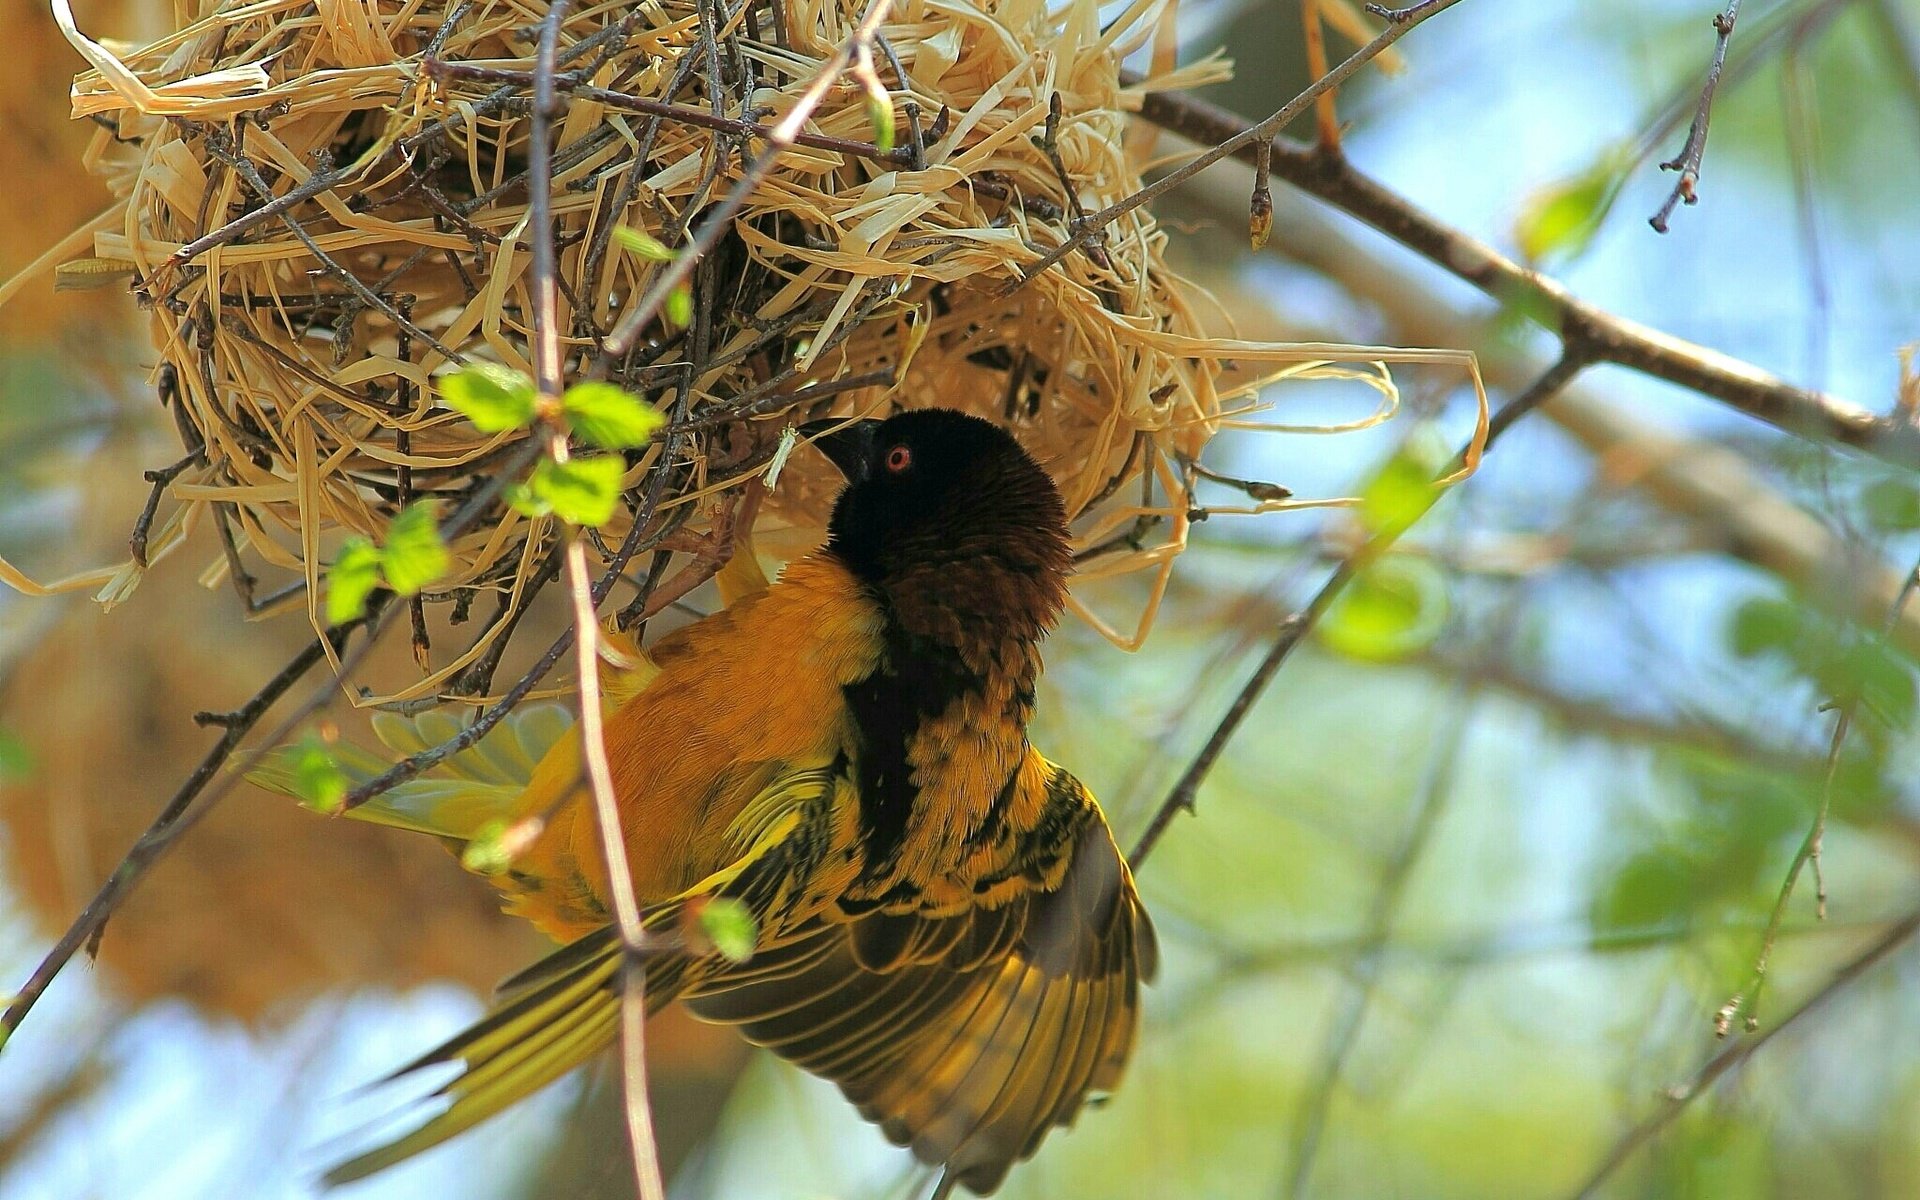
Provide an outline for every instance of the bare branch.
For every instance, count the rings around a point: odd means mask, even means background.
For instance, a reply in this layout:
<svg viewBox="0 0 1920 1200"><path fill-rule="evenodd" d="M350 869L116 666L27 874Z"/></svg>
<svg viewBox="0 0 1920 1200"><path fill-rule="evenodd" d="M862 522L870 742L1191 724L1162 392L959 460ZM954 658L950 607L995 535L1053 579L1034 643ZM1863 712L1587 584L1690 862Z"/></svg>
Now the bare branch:
<svg viewBox="0 0 1920 1200"><path fill-rule="evenodd" d="M1678 204L1695 205L1698 201L1697 185L1708 133L1714 96L1720 81L1732 35L1742 0L1729 0L1727 9L1712 19L1717 36L1713 56L1682 152L1676 158L1660 163L1662 170L1679 172L1679 178L1667 199L1649 222L1654 231L1665 234L1668 230L1668 219Z"/></svg>
<svg viewBox="0 0 1920 1200"><path fill-rule="evenodd" d="M580 533L571 529L565 546L565 566L573 610L573 639L583 761L606 862L608 898L622 942L621 1011L621 1071L626 1121L639 1200L665 1200L647 1090L644 1044L645 1000L645 933L627 857L624 834L605 745L598 668L598 628L595 597ZM554 0L541 24L533 83L532 125L528 161L535 375L544 410L557 414L564 386L558 315L559 281L552 216L552 121L559 109L553 82L559 30L570 0ZM557 418L547 436L547 455L557 463L568 458L568 430Z"/></svg>
<svg viewBox="0 0 1920 1200"><path fill-rule="evenodd" d="M1725 1037L1736 1019L1744 1017L1745 1028L1750 1032L1757 1029L1759 1001L1767 979L1773 954L1786 911L1802 870L1811 865L1816 881L1816 916L1825 919L1827 894L1821 872L1822 849L1836 779L1848 733L1862 703L1862 695L1857 691L1834 702L1835 715L1815 817L1790 863L1770 915L1748 984L1715 1014L1716 1035ZM1916 564L1896 597L1879 635L1883 644L1889 642L1920 581L1920 564Z"/></svg>
<svg viewBox="0 0 1920 1200"><path fill-rule="evenodd" d="M1835 972L1830 980L1777 1024L1759 1036L1732 1044L1708 1060L1690 1079L1669 1089L1659 1109L1624 1133L1575 1194L1577 1200L1591 1200L1625 1162L1679 1117L1688 1105L1712 1087L1723 1076L1744 1063L1768 1043L1862 978L1876 965L1920 932L1920 911L1915 911L1896 921L1883 934Z"/></svg>
<svg viewBox="0 0 1920 1200"><path fill-rule="evenodd" d="M1446 224L1354 169L1346 160L1285 139L1274 139L1269 148L1271 171L1285 181L1383 232L1449 273L1536 320L1568 346L1578 346L1596 361L1622 366L1710 397L1795 435L1819 438L1861 450L1898 465L1920 468L1920 435L1838 397L1789 384L1748 364L1612 314L1574 296L1558 281L1520 265L1490 246ZM1142 117L1202 145L1222 143L1258 128L1216 106L1186 94L1154 92L1142 98ZM1233 155L1252 165L1258 154L1250 142L1242 143ZM1128 73L1122 81L1137 84L1140 77Z"/></svg>

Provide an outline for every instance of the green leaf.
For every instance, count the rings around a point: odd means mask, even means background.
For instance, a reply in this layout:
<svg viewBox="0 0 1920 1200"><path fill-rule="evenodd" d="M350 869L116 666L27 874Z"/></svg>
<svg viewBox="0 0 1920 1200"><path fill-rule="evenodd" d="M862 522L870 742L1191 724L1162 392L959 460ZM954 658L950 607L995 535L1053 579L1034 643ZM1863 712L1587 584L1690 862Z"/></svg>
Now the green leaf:
<svg viewBox="0 0 1920 1200"><path fill-rule="evenodd" d="M1649 929L1649 936L1657 939L1659 930L1677 921L1684 923L1694 911L1699 898L1696 893L1698 866L1669 844L1658 844L1641 849L1621 864L1594 900L1590 920L1597 930Z"/></svg>
<svg viewBox="0 0 1920 1200"><path fill-rule="evenodd" d="M587 441L603 449L616 450L644 446L665 422L665 415L626 390L608 382L594 381L572 385L563 396L562 406L572 428Z"/></svg>
<svg viewBox="0 0 1920 1200"><path fill-rule="evenodd" d="M1610 152L1595 164L1573 177L1554 182L1532 194L1523 206L1515 225L1515 240L1524 257L1535 262L1551 258L1562 260L1574 258L1588 247L1610 209L1621 175L1621 160L1618 152Z"/></svg>
<svg viewBox="0 0 1920 1200"><path fill-rule="evenodd" d="M643 230L621 224L614 229L613 238L615 242L643 259L659 262L669 262L675 257L673 251Z"/></svg>
<svg viewBox="0 0 1920 1200"><path fill-rule="evenodd" d="M868 119L874 131L874 144L880 154L888 154L895 148L896 126L891 99L883 91L869 91L866 102Z"/></svg>
<svg viewBox="0 0 1920 1200"><path fill-rule="evenodd" d="M1775 597L1760 597L1745 602L1735 611L1728 628L1729 646L1737 656L1751 658L1770 651L1786 652L1807 638L1809 632L1803 612L1792 602Z"/></svg>
<svg viewBox="0 0 1920 1200"><path fill-rule="evenodd" d="M438 502L427 500L413 503L392 519L381 555L382 568L388 586L400 596L412 596L429 584L445 576L452 566L452 557L438 530L437 521Z"/></svg>
<svg viewBox="0 0 1920 1200"><path fill-rule="evenodd" d="M743 963L753 955L757 939L757 922L746 904L732 898L718 897L709 900L701 907L698 918L701 931L721 956L734 963Z"/></svg>
<svg viewBox="0 0 1920 1200"><path fill-rule="evenodd" d="M335 759L326 742L317 733L307 733L293 749L292 763L294 791L302 806L325 815L335 815L341 811L349 785L348 777Z"/></svg>
<svg viewBox="0 0 1920 1200"><path fill-rule="evenodd" d="M598 527L610 520L618 504L621 480L625 470L625 461L613 455L557 462L543 458L526 484L508 490L509 502L519 511L531 517L554 515L573 524Z"/></svg>
<svg viewBox="0 0 1920 1200"><path fill-rule="evenodd" d="M353 536L344 542L328 574L327 613L329 624L338 625L357 619L364 613L367 599L381 583L382 554L368 539Z"/></svg>
<svg viewBox="0 0 1920 1200"><path fill-rule="evenodd" d="M1432 507L1443 491L1435 482L1445 461L1443 454L1426 438L1409 438L1367 483L1361 494L1360 518L1370 533L1400 532L1411 526Z"/></svg>
<svg viewBox="0 0 1920 1200"><path fill-rule="evenodd" d="M1338 652L1368 661L1393 661L1415 654L1429 646L1443 630L1449 609L1446 581L1439 569L1426 559L1395 555L1382 560L1360 574L1339 597L1318 628L1324 642Z"/></svg>
<svg viewBox="0 0 1920 1200"><path fill-rule="evenodd" d="M1916 711L1916 686L1912 673L1895 651L1878 637L1860 639L1815 673L1815 677L1841 703L1856 695L1867 711L1897 731L1911 727Z"/></svg>
<svg viewBox="0 0 1920 1200"><path fill-rule="evenodd" d="M478 430L484 433L497 433L527 427L536 416L536 390L531 380L519 371L496 363L476 363L438 379L440 394L448 406L466 416Z"/></svg>
<svg viewBox="0 0 1920 1200"><path fill-rule="evenodd" d="M0 728L0 782L25 779L31 776L35 769L34 758L30 749L20 738Z"/></svg>
<svg viewBox="0 0 1920 1200"><path fill-rule="evenodd" d="M1909 531L1920 527L1920 491L1903 480L1885 479L1871 484L1862 491L1861 501L1864 514L1868 522L1881 531Z"/></svg>
<svg viewBox="0 0 1920 1200"><path fill-rule="evenodd" d="M693 311L693 302L691 288L683 282L675 287L667 297L665 305L665 315L672 325L684 327L691 323Z"/></svg>
<svg viewBox="0 0 1920 1200"><path fill-rule="evenodd" d="M463 867L473 873L484 875L497 875L505 873L511 867L511 857L504 843L504 837L511 824L502 818L484 823L462 850L460 858Z"/></svg>

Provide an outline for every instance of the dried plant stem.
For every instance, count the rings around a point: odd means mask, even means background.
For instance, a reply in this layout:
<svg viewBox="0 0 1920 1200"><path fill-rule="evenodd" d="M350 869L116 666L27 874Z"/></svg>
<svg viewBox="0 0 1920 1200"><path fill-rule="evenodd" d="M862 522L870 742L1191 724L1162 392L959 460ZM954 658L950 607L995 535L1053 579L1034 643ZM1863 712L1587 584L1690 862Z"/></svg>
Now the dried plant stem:
<svg viewBox="0 0 1920 1200"><path fill-rule="evenodd" d="M243 706L227 714L199 714L200 723L220 725L223 734L123 858L110 876L14 995L0 1018L0 1046L11 1036L76 952L96 942L114 911L181 835L200 820L239 775L231 772L198 806L194 805L237 747L271 707L328 654L325 639L315 638L262 686ZM331 685L282 725L288 732L332 694ZM342 626L329 634L337 654L351 626ZM370 636L361 646L370 645L374 639Z"/></svg>

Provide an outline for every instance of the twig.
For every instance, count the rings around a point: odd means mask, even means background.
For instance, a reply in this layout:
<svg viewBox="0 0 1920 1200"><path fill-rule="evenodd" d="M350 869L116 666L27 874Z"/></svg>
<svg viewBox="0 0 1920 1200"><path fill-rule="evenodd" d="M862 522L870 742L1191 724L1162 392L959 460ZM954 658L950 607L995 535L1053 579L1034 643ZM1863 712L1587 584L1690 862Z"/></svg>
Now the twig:
<svg viewBox="0 0 1920 1200"><path fill-rule="evenodd" d="M1391 547L1410 525L1400 523L1383 527L1338 565L1306 607L1283 622L1271 646L1221 718L1209 738L1160 805L1129 856L1130 867L1139 870L1179 811L1193 812L1199 788L1253 706L1281 666L1352 581ZM1539 406L1563 387L1580 370L1580 360L1561 359L1540 376L1523 394L1508 402L1491 421L1483 452L1490 451L1500 435L1520 416ZM1441 475L1452 474L1466 458L1464 450Z"/></svg>
<svg viewBox="0 0 1920 1200"><path fill-rule="evenodd" d="M1732 1044L1709 1059L1690 1079L1669 1089L1660 1107L1617 1139L1603 1160L1575 1193L1576 1200L1589 1200L1635 1153L1674 1122L1691 1102L1707 1091L1720 1078L1745 1062L1771 1041L1864 976L1873 967L1920 931L1920 911L1914 911L1894 923L1884 934L1836 971L1828 982L1774 1026L1759 1036Z"/></svg>
<svg viewBox="0 0 1920 1200"><path fill-rule="evenodd" d="M741 138L754 137L772 141L777 127L742 118L729 118L705 109L592 85L582 75L568 74L556 76L555 86L577 98L603 104L608 107L664 119ZM884 152L874 143L795 130L788 145L800 145L898 165L911 165L912 149L906 143ZM524 86L532 81L532 72L459 63L437 62L429 66L437 75Z"/></svg>
<svg viewBox="0 0 1920 1200"><path fill-rule="evenodd" d="M606 341L603 355L606 361L618 361L627 352L642 329L657 315L667 296L687 278L696 263L715 245L737 212L772 169L780 155L796 143L797 134L854 55L856 47L869 41L886 17L892 0L874 0L851 38L839 47L782 120L766 134L768 144L722 201L707 214L691 244L680 251L657 273L635 307L626 312Z"/></svg>
<svg viewBox="0 0 1920 1200"><path fill-rule="evenodd" d="M644 1049L645 969L641 959L646 936L633 885L620 814L605 746L599 683L596 602L580 534L571 530L565 548L566 573L572 598L578 717L585 773L593 801L606 864L608 891L624 951L620 1001L624 1109L639 1200L664 1200L647 1087ZM551 123L558 110L553 81L559 32L569 0L554 0L542 22L536 60L528 166L535 375L544 407L557 414L563 386L558 313L558 274L553 231ZM547 455L559 464L568 458L568 430L557 418L548 436Z"/></svg>
<svg viewBox="0 0 1920 1200"><path fill-rule="evenodd" d="M1845 743L1862 701L1859 690L1835 704L1835 720L1828 747L1820 793L1813 822L1795 852L1773 906L1747 987L1730 998L1715 1014L1716 1036L1726 1037L1736 1019L1741 1017L1748 1032L1758 1029L1758 1009L1778 937L1791 898L1802 870L1810 866L1816 881L1816 916L1825 919L1827 894L1821 871L1821 852L1835 784ZM1898 593L1879 635L1882 644L1887 645L1920 581L1920 564L1916 564Z"/></svg>
<svg viewBox="0 0 1920 1200"><path fill-rule="evenodd" d="M438 352L448 361L457 364L465 362L465 358L400 314L391 303L371 290L365 283L326 252L300 222L284 209L276 215L324 268L329 276L338 280L363 304L380 312L395 324ZM205 140L208 153L234 170L262 200L270 203L276 199L270 186L240 148L218 130L209 132Z"/></svg>
<svg viewBox="0 0 1920 1200"><path fill-rule="evenodd" d="M230 772L197 807L195 803L226 761L270 707L327 655L326 639L315 638L274 675L238 710L201 723L222 725L223 733L85 907L43 958L0 1015L0 1046L14 1033L58 974L82 947L94 943L121 902L180 837L206 813L239 776ZM329 634L336 652L353 626L341 626ZM319 693L321 703L333 693L330 685ZM296 714L302 719L319 704L315 703Z"/></svg>
<svg viewBox="0 0 1920 1200"><path fill-rule="evenodd" d="M1528 315L1558 337L1577 339L1596 359L1674 383L1798 436L1820 438L1859 449L1899 466L1920 467L1920 435L1841 398L1789 384L1748 364L1615 315L1577 297L1556 280L1518 264L1490 246L1439 220L1353 168L1346 160L1285 139L1274 139L1268 150L1274 175L1364 222L1500 302ZM1178 93L1150 92L1142 98L1141 117L1204 146L1224 142L1255 128L1239 117L1198 98ZM1246 141L1233 154L1244 162L1255 163L1258 150ZM1137 85L1141 77L1123 72L1122 84Z"/></svg>
<svg viewBox="0 0 1920 1200"><path fill-rule="evenodd" d="M1654 231L1664 234L1668 231L1668 219L1678 204L1694 205L1698 203L1697 183L1707 140L1714 96L1722 74L1728 49L1742 0L1729 0L1726 10L1714 16L1712 23L1717 35L1714 52L1682 152L1676 158L1660 163L1661 170L1678 171L1679 177L1669 196L1649 222Z"/></svg>
<svg viewBox="0 0 1920 1200"><path fill-rule="evenodd" d="M333 188L352 174L350 169L323 169L314 170L307 180L283 194L182 246L169 256L173 265L187 264L209 250L231 242L256 225L281 215Z"/></svg>
<svg viewBox="0 0 1920 1200"><path fill-rule="evenodd" d="M1258 139L1273 139L1320 96L1337 87L1420 23L1453 5L1459 0L1425 0L1404 10L1369 9L1388 18L1388 28L1265 120L1216 140L1211 147L1160 179L1099 212L1070 223L1070 236L1001 290L1000 295L1010 295L1087 242L1109 223L1153 200L1214 163L1249 146Z"/></svg>
<svg viewBox="0 0 1920 1200"><path fill-rule="evenodd" d="M1322 0L1303 0L1301 11L1304 28L1304 46L1308 72L1315 78L1325 75L1328 69L1324 18L1321 9ZM1316 135L1318 145L1330 151L1338 151L1340 144L1340 132L1337 114L1335 91L1329 90L1316 100ZM1256 198L1265 182L1265 172L1260 172L1256 189Z"/></svg>

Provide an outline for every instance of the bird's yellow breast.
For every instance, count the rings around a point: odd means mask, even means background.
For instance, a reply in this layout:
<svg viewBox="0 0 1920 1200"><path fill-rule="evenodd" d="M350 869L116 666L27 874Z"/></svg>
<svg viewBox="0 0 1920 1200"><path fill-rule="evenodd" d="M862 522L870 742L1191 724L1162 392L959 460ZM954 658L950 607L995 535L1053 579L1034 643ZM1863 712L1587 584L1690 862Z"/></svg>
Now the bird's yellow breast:
<svg viewBox="0 0 1920 1200"><path fill-rule="evenodd" d="M882 613L858 581L834 559L818 554L793 562L774 585L663 639L649 651L660 673L608 720L605 739L638 899L644 905L667 900L728 863L738 852L728 833L744 806L780 771L828 765L846 748L851 732L841 687L872 672L880 656ZM540 765L521 805L522 815L554 810L549 828L516 863L508 908L565 942L606 922L604 860L592 804L580 780L577 754L558 747Z"/></svg>

